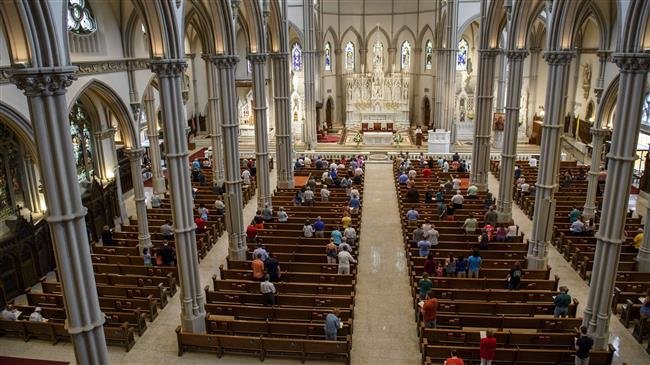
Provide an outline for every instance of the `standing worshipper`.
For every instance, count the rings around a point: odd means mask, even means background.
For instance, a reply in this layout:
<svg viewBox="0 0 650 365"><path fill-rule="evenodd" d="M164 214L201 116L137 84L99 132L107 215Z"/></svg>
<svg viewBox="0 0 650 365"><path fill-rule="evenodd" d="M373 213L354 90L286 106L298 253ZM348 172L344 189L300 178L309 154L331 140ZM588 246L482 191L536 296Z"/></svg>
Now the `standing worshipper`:
<svg viewBox="0 0 650 365"><path fill-rule="evenodd" d="M496 339L492 330L488 329L485 334L485 337L482 337L480 341L480 351L481 365L492 365L492 362L495 358L495 351L497 347L497 343Z"/></svg>
<svg viewBox="0 0 650 365"><path fill-rule="evenodd" d="M324 238L325 227L325 223L321 218L319 215L316 220L312 225L314 229L315 233L315 237L320 238Z"/></svg>
<svg viewBox="0 0 650 365"><path fill-rule="evenodd" d="M415 131L416 146L419 148L422 146L423 137L423 133L421 127L418 125Z"/></svg>
<svg viewBox="0 0 650 365"><path fill-rule="evenodd" d="M342 251L338 252L338 260L339 264L338 269L338 275L350 275L350 263L357 263L357 262L348 251L347 247L342 247Z"/></svg>
<svg viewBox="0 0 650 365"><path fill-rule="evenodd" d="M334 308L331 313L327 314L325 321L324 327L325 337L326 340L331 340L335 341L337 338L338 329L342 328L342 324L340 318L339 319L340 314L340 310L338 308Z"/></svg>
<svg viewBox="0 0 650 365"><path fill-rule="evenodd" d="M521 278L523 277L524 273L519 262L516 262L510 272L508 276L508 290L519 290Z"/></svg>
<svg viewBox="0 0 650 365"><path fill-rule="evenodd" d="M425 327L426 328L436 328L436 322L438 306L439 304L437 299L433 296L433 292L429 291L426 295L426 299L418 304L422 307L420 310Z"/></svg>
<svg viewBox="0 0 650 365"><path fill-rule="evenodd" d="M263 280L260 284L260 292L262 293L264 306L275 306L276 289L274 285L270 280L270 275L265 275Z"/></svg>
<svg viewBox="0 0 650 365"><path fill-rule="evenodd" d="M571 295L568 295L568 288L565 286L561 286L559 289L560 293L554 297L554 305L555 303L554 315L555 319L560 317L565 318L568 316L568 308L572 301Z"/></svg>
<svg viewBox="0 0 650 365"><path fill-rule="evenodd" d="M575 351L576 349L575 358L575 365L588 365L589 363L590 352L594 344L594 340L587 335L587 327L582 326L575 341Z"/></svg>

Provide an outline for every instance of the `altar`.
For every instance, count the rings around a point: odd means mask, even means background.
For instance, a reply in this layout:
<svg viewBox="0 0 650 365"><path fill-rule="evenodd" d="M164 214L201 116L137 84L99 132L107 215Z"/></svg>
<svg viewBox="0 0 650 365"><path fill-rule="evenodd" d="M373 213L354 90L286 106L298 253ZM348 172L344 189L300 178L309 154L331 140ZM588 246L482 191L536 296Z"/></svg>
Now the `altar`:
<svg viewBox="0 0 650 365"><path fill-rule="evenodd" d="M373 132L367 131L363 133L363 140L365 145L391 145L392 143L393 134L390 132Z"/></svg>

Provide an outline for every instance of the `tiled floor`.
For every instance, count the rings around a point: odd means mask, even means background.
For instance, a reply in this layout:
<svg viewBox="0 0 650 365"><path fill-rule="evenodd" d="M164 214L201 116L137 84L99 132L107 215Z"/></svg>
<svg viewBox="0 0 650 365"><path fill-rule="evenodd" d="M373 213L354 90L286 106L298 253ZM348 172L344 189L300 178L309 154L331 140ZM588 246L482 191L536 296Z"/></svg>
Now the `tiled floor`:
<svg viewBox="0 0 650 365"><path fill-rule="evenodd" d="M364 206L358 270L352 357L352 364L418 364L420 359L415 325L402 246L396 198L389 164L368 163L366 185L364 192ZM189 352L179 358L176 353L176 342L174 330L179 323L180 302L175 296L154 322L150 324L143 337L138 339L132 350L126 354L120 347L109 347L112 364L259 364L257 358L238 356L225 356L219 360L214 354ZM55 346L43 341L34 340L27 342L18 339L0 338L0 355L57 360L74 362L73 348L69 343L61 343ZM650 357L616 318L612 316L610 341L617 349L615 364L641 365L650 363ZM549 250L549 263L553 273L560 276L562 285L568 286L571 294L580 301L579 311L586 302L588 286L552 246ZM224 262L227 251L227 238L224 234L200 265L201 283L208 285L218 266ZM533 223L516 207L514 217L523 232L528 236ZM253 199L244 210L245 220L251 220L256 208ZM300 362L283 359L267 359L264 364L297 364ZM496 195L499 183L490 175L490 189ZM271 174L271 184L275 187L276 175L274 170ZM127 208L133 212L132 199L128 199ZM333 364L329 362L309 361L309 364Z"/></svg>

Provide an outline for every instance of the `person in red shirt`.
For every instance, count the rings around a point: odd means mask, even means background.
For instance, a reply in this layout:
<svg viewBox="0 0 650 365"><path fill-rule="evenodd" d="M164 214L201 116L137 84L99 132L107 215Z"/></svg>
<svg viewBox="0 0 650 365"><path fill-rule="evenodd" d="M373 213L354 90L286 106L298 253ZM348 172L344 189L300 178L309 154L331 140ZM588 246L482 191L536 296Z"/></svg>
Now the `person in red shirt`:
<svg viewBox="0 0 650 365"><path fill-rule="evenodd" d="M464 361L460 358L459 358L456 350L451 350L451 357L446 360L445 359L444 365L464 365Z"/></svg>
<svg viewBox="0 0 650 365"><path fill-rule="evenodd" d="M426 296L426 298L421 306L421 310L422 318L425 324L425 328L436 328L436 321L438 305L438 300L433 296L433 292L430 291Z"/></svg>
<svg viewBox="0 0 650 365"><path fill-rule="evenodd" d="M196 233L204 233L206 230L206 223L203 219L199 218L196 218L194 221L196 225Z"/></svg>
<svg viewBox="0 0 650 365"><path fill-rule="evenodd" d="M426 167L422 170L423 177L426 179L430 178L432 174L432 170L430 168Z"/></svg>
<svg viewBox="0 0 650 365"><path fill-rule="evenodd" d="M495 351L497 346L497 342L492 330L486 330L486 337L480 339L480 351L481 365L491 365L495 357Z"/></svg>
<svg viewBox="0 0 650 365"><path fill-rule="evenodd" d="M255 241L257 234L257 230L256 226L252 223L247 227L246 232L247 239L249 243L255 242Z"/></svg>
<svg viewBox="0 0 650 365"><path fill-rule="evenodd" d="M256 258L252 261L251 265L252 269L252 276L253 280L256 280L261 281L263 280L265 275L264 270L264 263L261 259L261 255L259 253Z"/></svg>

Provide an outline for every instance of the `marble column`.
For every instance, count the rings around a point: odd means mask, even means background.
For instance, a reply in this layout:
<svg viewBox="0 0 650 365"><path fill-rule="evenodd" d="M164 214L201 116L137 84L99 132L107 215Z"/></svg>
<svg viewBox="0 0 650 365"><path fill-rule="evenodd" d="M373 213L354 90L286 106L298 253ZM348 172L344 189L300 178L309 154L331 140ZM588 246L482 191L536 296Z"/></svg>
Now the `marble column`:
<svg viewBox="0 0 650 365"><path fill-rule="evenodd" d="M235 69L240 57L234 55L218 55L212 59L219 71L219 79L221 87L221 114L223 118L222 123L224 142L225 179L226 193L224 197L226 206L226 228L229 234L229 245L228 252L231 260L245 260L247 247L246 243L243 213L242 209L243 205L242 181L240 173L239 150L238 136L239 132L239 123L237 109L237 98L235 84Z"/></svg>
<svg viewBox="0 0 650 365"><path fill-rule="evenodd" d="M506 101L506 113L505 128L500 168L499 187L499 194L497 202L497 210L499 221L503 223L508 222L512 219L512 207L514 176L514 168L517 151L517 142L519 123L519 117L522 81L523 77L523 66L525 58L529 55L527 50L509 50L504 53L509 66L509 71Z"/></svg>
<svg viewBox="0 0 650 365"><path fill-rule="evenodd" d="M208 126L208 132L211 140L212 154L212 162L213 184L221 186L225 179L224 171L223 140L221 122L222 119L219 113L219 90L218 71L215 66L210 60L212 56L204 53L203 58L206 62L206 70L208 102L207 120Z"/></svg>
<svg viewBox="0 0 650 365"><path fill-rule="evenodd" d="M533 226L528 251L528 269L539 269L546 268L548 259L547 246L551 238L555 212L555 201L554 196L557 185L560 161L560 138L562 133L569 77L569 65L574 53L570 51L551 51L543 53L543 57L549 65L545 103L545 114L540 147L541 153L538 174L536 184L536 194L533 219Z"/></svg>
<svg viewBox="0 0 650 365"><path fill-rule="evenodd" d="M157 114L155 108L153 92L153 87L150 86L145 93L143 100L145 114L147 121L147 134L149 141L149 156L151 163L151 167L153 187L154 194L159 195L164 195L166 191L165 179L162 173L161 160L161 156L158 131Z"/></svg>
<svg viewBox="0 0 650 365"><path fill-rule="evenodd" d="M34 160L31 154L27 153L24 157L24 167L26 188L24 189L27 200L29 204L29 210L34 213L39 213L42 211L41 206L41 198L39 192L39 183L37 178L36 167Z"/></svg>
<svg viewBox="0 0 650 365"><path fill-rule="evenodd" d="M587 304L584 311L583 324L588 327L588 333L594 341L595 348L599 349L606 348L609 336L609 325L611 313L612 297L622 243L624 242L624 233L628 201L633 173L644 95L644 87L650 64L650 55L644 54L620 53L612 56L619 69L619 90L616 107L617 112L613 131L611 148L608 156L608 177L603 198L602 214L598 231L595 235L597 242Z"/></svg>
<svg viewBox="0 0 650 365"><path fill-rule="evenodd" d="M99 305L84 217L87 211L83 206L74 162L73 151L68 123L61 123L68 120L68 114L65 94L67 88L75 78L76 67L65 66L58 68L12 70L11 81L20 89L24 90L27 99L40 163L47 168L42 168L42 178L47 205L46 220L49 225L62 291L65 299L66 329L70 333L75 353L76 362L82 364L108 364L109 360L103 328L104 318Z"/></svg>
<svg viewBox="0 0 650 365"><path fill-rule="evenodd" d="M193 211L192 187L190 178L189 155L186 134L186 121L182 95L183 73L187 65L183 59L164 59L151 61L150 66L152 71L156 74L160 86L160 90L163 126L169 176L169 183L178 271L180 284L181 318L181 326L184 331L196 333L205 333L205 297L199 276L198 259Z"/></svg>
<svg viewBox="0 0 650 365"><path fill-rule="evenodd" d="M265 73L266 61L269 55L261 53L248 55L248 59L252 64L253 94L253 109L255 116L256 165L257 169L256 181L257 187L257 203L258 209L263 209L265 205L272 207L269 164L269 157L268 122L267 118L266 81Z"/></svg>
<svg viewBox="0 0 650 365"><path fill-rule="evenodd" d="M151 236L150 237L147 215L146 197L145 199L142 171L142 159L144 155L144 149L140 148L136 149L127 149L126 154L129 159L133 184L136 213L138 224L138 246L141 253L143 249L152 247Z"/></svg>
<svg viewBox="0 0 650 365"><path fill-rule="evenodd" d="M316 148L317 144L316 107L315 81L314 80L316 72L314 63L316 49L315 45L314 24L314 10L313 8L314 4L313 0L303 0L303 8L304 36L303 63L304 85L305 107L304 135L305 150L312 150Z"/></svg>
<svg viewBox="0 0 650 365"><path fill-rule="evenodd" d="M292 135L289 77L288 73L289 67L289 54L285 52L280 53L271 53L270 56L272 60L275 109L276 152L277 164L278 168L277 173L277 185L281 188L294 188L293 171L293 158Z"/></svg>
<svg viewBox="0 0 650 365"><path fill-rule="evenodd" d="M472 156L472 165L470 177L471 183L475 185L482 191L486 191L488 187L488 181L489 165L491 146L490 140L491 136L492 110L492 105L494 85L494 79L493 74L495 67L495 60L500 51L496 49L479 50L478 77L476 91L476 120L474 134L474 142Z"/></svg>

